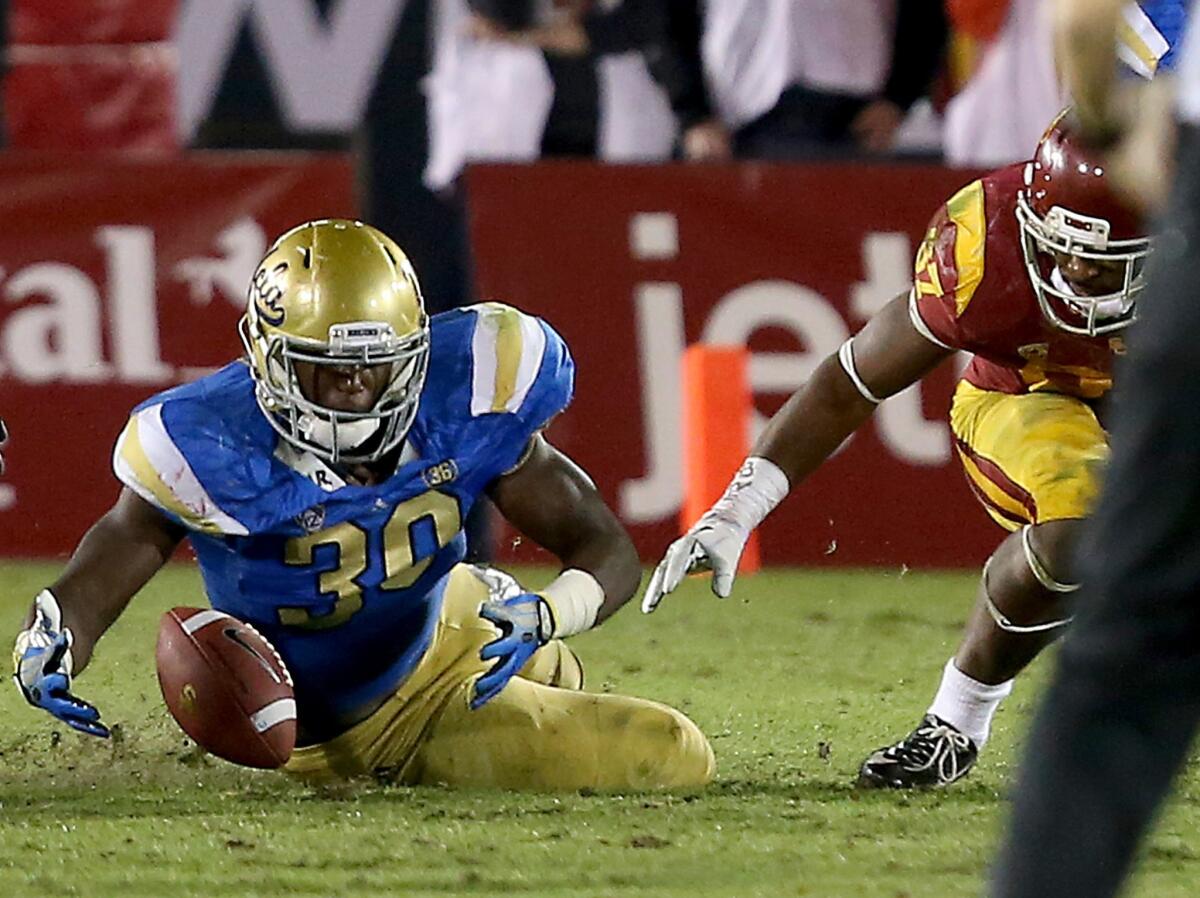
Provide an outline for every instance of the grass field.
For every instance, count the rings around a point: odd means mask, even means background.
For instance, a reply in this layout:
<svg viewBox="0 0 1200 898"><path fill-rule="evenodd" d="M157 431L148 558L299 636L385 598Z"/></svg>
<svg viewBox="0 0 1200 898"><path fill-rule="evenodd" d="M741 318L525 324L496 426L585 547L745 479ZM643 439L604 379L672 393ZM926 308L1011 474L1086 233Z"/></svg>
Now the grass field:
<svg viewBox="0 0 1200 898"><path fill-rule="evenodd" d="M648 619L631 607L575 643L588 666L591 687L659 698L685 709L711 737L720 766L717 783L699 795L524 795L390 787L367 783L314 792L277 774L245 771L197 754L167 716L159 698L152 660L158 613L174 604L198 604L199 577L189 566L174 566L159 576L101 644L95 663L77 685L120 729L110 743L83 738L27 707L11 687L0 694L0 896L431 896L515 894L545 896L871 896L919 898L979 895L1006 806L1018 742L1048 666L1043 662L1024 679L997 719L993 740L974 775L946 792L911 795L856 792L849 784L864 753L908 730L928 703L941 666L953 648L975 578L966 574L769 572L741 582L738 598L719 603L694 581ZM1148 849L1134 894L1159 898L1194 896L1200 869L1200 780L1190 774ZM6 564L0 568L0 617L11 630L29 599L54 573L44 564Z"/></svg>

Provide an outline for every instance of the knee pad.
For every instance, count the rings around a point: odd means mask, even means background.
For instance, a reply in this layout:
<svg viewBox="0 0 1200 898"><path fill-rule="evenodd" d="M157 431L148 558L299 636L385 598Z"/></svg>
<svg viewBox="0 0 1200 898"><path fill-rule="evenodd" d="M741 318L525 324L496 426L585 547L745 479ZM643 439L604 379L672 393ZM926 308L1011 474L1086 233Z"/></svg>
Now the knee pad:
<svg viewBox="0 0 1200 898"><path fill-rule="evenodd" d="M1049 571L1036 554L1033 547L1031 533L1032 525L1025 525L1021 530L1021 543L1026 561L1038 582L1048 591L1062 594L1076 592L1079 588L1079 583L1068 583L1057 580Z"/></svg>
<svg viewBox="0 0 1200 898"><path fill-rule="evenodd" d="M1030 570L1040 585L1048 592L1059 595L1073 593L1079 589L1079 584L1060 581L1055 578L1037 555L1032 544L1031 533L1032 525L1026 525L1021 530L1021 544L1024 558ZM1031 625L1019 625L1014 623L1000 610L991 597L988 585L988 572L991 562L990 557L983 570L983 595L986 608L998 627L1007 632L1022 634L1040 633L1066 626L1072 621L1072 617Z"/></svg>

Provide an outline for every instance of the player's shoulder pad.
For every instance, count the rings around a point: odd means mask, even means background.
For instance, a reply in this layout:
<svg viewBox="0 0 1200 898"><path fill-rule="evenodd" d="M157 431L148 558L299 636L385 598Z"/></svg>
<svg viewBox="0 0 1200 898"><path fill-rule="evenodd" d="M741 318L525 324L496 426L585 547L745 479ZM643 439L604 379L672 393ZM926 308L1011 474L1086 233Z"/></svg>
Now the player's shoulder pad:
<svg viewBox="0 0 1200 898"><path fill-rule="evenodd" d="M123 484L186 528L210 534L246 535L262 524L258 498L270 491L273 467L269 451L274 442L268 423L255 410L251 385L248 396L244 382L249 375L229 367L202 381L158 394L135 408L115 445L113 456L113 471Z"/></svg>
<svg viewBox="0 0 1200 898"><path fill-rule="evenodd" d="M541 319L504 304L491 302L467 307L475 315L471 336L471 385L470 414L474 417L492 414L512 414L528 423L532 429L539 429L570 403L574 384L574 365L566 344L553 328Z"/></svg>
<svg viewBox="0 0 1200 898"><path fill-rule="evenodd" d="M931 221L916 255L914 279L914 292L917 302L926 305L931 301L940 306L954 318L961 317L966 311L985 274L987 234L987 222L984 184L982 180L976 180L961 189L939 209Z"/></svg>

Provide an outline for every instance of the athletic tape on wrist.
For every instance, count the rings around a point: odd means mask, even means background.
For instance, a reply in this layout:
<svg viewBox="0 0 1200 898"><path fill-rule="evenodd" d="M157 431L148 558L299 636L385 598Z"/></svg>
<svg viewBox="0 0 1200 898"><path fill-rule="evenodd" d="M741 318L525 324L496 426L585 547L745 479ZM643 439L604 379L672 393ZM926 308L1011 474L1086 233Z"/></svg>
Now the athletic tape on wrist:
<svg viewBox="0 0 1200 898"><path fill-rule="evenodd" d="M551 583L540 594L550 607L554 621L553 638L563 638L585 631L593 626L605 598L603 589L595 578L588 572L577 569L565 570Z"/></svg>
<svg viewBox="0 0 1200 898"><path fill-rule="evenodd" d="M786 475L775 463L764 457L750 456L745 461L721 497L705 515L732 522L748 531L753 531L786 496L790 488Z"/></svg>

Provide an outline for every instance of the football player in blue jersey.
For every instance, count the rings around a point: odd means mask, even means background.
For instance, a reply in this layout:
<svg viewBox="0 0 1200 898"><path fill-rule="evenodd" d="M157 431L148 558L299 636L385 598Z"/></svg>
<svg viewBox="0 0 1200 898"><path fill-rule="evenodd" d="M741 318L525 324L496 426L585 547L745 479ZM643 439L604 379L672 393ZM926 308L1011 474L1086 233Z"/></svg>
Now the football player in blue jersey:
<svg viewBox="0 0 1200 898"><path fill-rule="evenodd" d="M255 272L240 329L247 356L194 383L160 393L135 408L114 452L114 470L124 487L114 507L86 534L59 580L40 593L15 647L16 681L29 702L87 734L108 735L96 709L73 693L72 679L89 661L96 641L184 538L191 540L211 606L253 624L277 647L295 681L299 737L288 771L311 779L385 774L397 782L540 789L693 787L712 779L712 748L693 722L671 707L631 697L583 693L580 661L561 640L603 621L631 597L641 576L633 545L584 472L545 440L540 431L572 398L573 364L564 342L545 322L494 302L426 317L416 276L397 243L358 221L324 220L298 226L277 239ZM538 594L525 591L503 572L466 567L463 519L484 493L517 528L561 559L563 572Z"/></svg>

